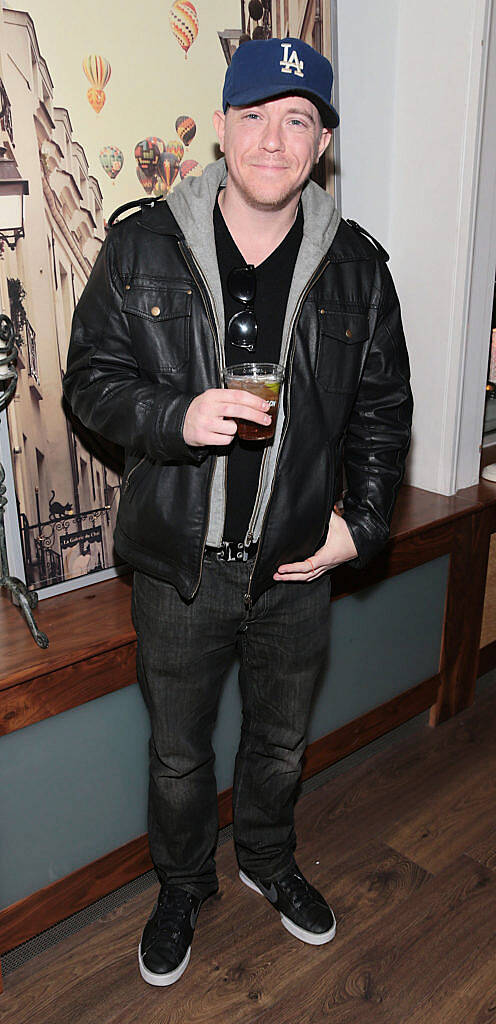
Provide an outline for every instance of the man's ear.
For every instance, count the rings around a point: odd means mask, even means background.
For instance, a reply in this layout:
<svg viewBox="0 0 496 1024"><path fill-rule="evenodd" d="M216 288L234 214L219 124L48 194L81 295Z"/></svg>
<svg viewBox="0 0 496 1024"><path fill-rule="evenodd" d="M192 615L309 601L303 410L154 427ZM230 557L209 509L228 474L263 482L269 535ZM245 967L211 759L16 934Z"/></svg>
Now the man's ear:
<svg viewBox="0 0 496 1024"><path fill-rule="evenodd" d="M220 110L215 110L213 116L213 125L219 140L219 144L222 152L224 152L224 145L225 123L225 117L224 113Z"/></svg>
<svg viewBox="0 0 496 1024"><path fill-rule="evenodd" d="M317 154L315 162L317 164L320 158L328 146L331 140L332 134L332 129L322 128L321 134L318 146Z"/></svg>

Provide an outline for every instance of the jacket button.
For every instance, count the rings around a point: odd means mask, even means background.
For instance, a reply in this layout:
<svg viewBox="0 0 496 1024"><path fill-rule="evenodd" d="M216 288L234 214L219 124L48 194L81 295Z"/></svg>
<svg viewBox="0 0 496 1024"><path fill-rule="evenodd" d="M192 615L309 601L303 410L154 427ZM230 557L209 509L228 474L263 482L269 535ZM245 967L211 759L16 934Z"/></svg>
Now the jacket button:
<svg viewBox="0 0 496 1024"><path fill-rule="evenodd" d="M347 329L345 333L346 333L346 337L351 338L352 336L352 331L349 329Z"/></svg>
<svg viewBox="0 0 496 1024"><path fill-rule="evenodd" d="M160 308L157 306L153 306L151 309L151 314L156 317L157 316L160 314Z"/></svg>

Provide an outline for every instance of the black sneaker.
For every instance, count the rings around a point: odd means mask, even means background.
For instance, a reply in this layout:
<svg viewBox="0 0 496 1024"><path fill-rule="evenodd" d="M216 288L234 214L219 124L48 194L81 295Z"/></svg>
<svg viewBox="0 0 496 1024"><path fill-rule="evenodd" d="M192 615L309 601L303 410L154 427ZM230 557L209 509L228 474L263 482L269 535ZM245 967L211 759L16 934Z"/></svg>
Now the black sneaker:
<svg viewBox="0 0 496 1024"><path fill-rule="evenodd" d="M333 939L336 931L336 921L333 913L322 895L309 883L295 865L284 877L276 881L264 881L256 877L249 877L243 870L239 870L239 877L249 887L267 898L272 905L279 911L282 923L289 932L302 941L311 944L318 945L326 943Z"/></svg>
<svg viewBox="0 0 496 1024"><path fill-rule="evenodd" d="M194 929L203 899L177 886L169 885L162 885L157 902L154 907L151 916L144 929L139 949L139 967L141 975L147 983L157 986L171 985L180 978L188 966Z"/></svg>

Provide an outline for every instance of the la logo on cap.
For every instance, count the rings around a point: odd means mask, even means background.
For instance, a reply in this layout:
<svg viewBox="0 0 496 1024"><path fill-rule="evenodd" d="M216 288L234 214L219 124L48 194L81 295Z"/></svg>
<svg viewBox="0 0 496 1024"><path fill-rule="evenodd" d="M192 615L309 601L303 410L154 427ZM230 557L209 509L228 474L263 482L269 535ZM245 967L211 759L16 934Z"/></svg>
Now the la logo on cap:
<svg viewBox="0 0 496 1024"><path fill-rule="evenodd" d="M304 77L303 72L304 62L298 58L297 51L293 48L290 55L289 52L292 44L288 42L282 42L281 44L284 54L283 58L280 62L280 66L283 73L291 74L292 73L299 77Z"/></svg>

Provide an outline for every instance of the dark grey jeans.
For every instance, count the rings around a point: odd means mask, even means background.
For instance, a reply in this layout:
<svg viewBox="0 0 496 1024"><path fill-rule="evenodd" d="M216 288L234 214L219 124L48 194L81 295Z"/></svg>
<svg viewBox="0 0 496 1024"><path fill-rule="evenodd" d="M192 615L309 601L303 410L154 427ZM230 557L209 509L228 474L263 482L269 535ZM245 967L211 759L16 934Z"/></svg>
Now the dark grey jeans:
<svg viewBox="0 0 496 1024"><path fill-rule="evenodd" d="M265 593L248 613L242 600L254 562L224 562L206 554L200 588L192 601L184 602L172 585L135 571L133 587L133 619L138 639L137 668L138 678L151 720L148 826L151 855L158 877L204 897L218 888L214 857L218 830L216 784L211 737L216 718L221 685L237 651L241 662L239 677L243 708L242 733L235 764L233 788L234 841L239 865L248 873L272 880L282 876L293 861L296 839L294 827L294 800L300 774L312 694L327 649L330 602L330 578L327 573L311 583L279 583Z"/></svg>

